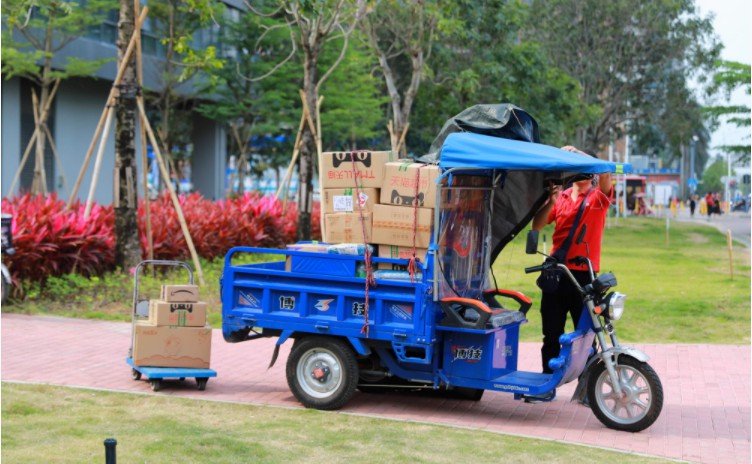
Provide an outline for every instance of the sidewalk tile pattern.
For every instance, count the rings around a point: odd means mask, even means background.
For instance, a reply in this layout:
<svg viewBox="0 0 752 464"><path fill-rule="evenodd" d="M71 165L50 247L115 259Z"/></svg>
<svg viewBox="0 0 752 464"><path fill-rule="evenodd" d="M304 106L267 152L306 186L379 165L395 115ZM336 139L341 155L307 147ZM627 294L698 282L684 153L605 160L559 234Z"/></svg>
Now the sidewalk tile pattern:
<svg viewBox="0 0 752 464"><path fill-rule="evenodd" d="M589 409L568 401L575 389L572 384L560 388L556 402L533 405L514 400L511 394L487 392L480 402L462 401L408 393L367 394L357 392L343 412L449 425L584 444L701 463L750 463L750 347L730 345L642 345L635 346L651 355L650 363L662 380L665 396L663 413L652 427L638 434L613 431L603 426ZM199 392L192 381L167 383L159 393L152 392L147 381L133 381L125 361L130 345L131 324L59 318L2 314L2 380L106 389L121 391L277 406L301 407L289 391L285 377L285 363L291 343L283 345L277 365L267 370L276 338L236 344L226 344L218 330L213 332L212 365L219 375L209 381L206 391ZM520 369L537 370L539 345L523 342L520 351Z"/></svg>

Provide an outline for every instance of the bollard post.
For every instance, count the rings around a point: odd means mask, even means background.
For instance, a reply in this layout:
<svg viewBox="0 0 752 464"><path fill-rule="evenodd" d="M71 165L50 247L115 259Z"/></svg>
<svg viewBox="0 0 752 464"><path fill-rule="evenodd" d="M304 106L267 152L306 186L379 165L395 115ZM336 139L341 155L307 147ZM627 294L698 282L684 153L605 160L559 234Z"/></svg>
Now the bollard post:
<svg viewBox="0 0 752 464"><path fill-rule="evenodd" d="M727 229L726 238L727 236L727 245L729 257L730 278L733 280L733 269L732 248L732 236L731 231Z"/></svg>
<svg viewBox="0 0 752 464"><path fill-rule="evenodd" d="M106 464L116 464L116 450L117 440L113 438L109 438L104 441L105 451Z"/></svg>

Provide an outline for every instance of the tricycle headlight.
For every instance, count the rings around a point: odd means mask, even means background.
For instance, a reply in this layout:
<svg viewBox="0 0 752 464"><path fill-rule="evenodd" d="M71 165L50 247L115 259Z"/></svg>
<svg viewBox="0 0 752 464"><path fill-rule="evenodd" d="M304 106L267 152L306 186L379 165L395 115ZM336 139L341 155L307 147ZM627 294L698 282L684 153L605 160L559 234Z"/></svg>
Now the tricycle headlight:
<svg viewBox="0 0 752 464"><path fill-rule="evenodd" d="M619 320L623 313L625 306L625 302L627 295L617 292L611 292L606 298L602 306L604 307L604 312L607 317L612 320Z"/></svg>

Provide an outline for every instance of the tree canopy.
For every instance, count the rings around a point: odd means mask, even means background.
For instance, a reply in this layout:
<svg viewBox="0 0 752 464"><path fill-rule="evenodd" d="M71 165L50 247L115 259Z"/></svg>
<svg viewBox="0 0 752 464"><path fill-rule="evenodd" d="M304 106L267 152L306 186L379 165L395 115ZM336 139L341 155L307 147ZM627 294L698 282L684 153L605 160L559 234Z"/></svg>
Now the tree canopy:
<svg viewBox="0 0 752 464"><path fill-rule="evenodd" d="M716 63L717 69L713 76L712 84L708 89L709 94L722 94L728 102L732 92L738 89L744 91L747 95L751 95L752 73L750 65L737 62L720 60ZM741 128L747 128L748 135L751 126L750 109L749 104L739 105L722 104L705 108L707 113L712 117L712 127L716 127L720 119ZM736 157L737 161L749 164L751 147L749 143L745 144L724 145L717 148ZM749 134L746 139L749 142Z"/></svg>
<svg viewBox="0 0 752 464"><path fill-rule="evenodd" d="M696 124L699 120L699 108L690 92L685 91L689 79L696 78L701 82L712 68L721 48L713 34L711 17L700 17L692 0L660 0L645 2L626 0L601 1L597 0L534 0L525 36L527 40L540 42L554 64L578 81L581 87L580 100L585 105L597 108L597 116L587 124L577 129L577 145L598 147L607 144L612 137L621 135L634 122L653 124L663 132L665 140L671 141L674 154L679 154L678 140L688 140L697 127L689 128L675 124L663 124L663 120L673 118L679 113L692 113ZM680 131L668 133L668 129ZM679 92L673 91L678 84Z"/></svg>

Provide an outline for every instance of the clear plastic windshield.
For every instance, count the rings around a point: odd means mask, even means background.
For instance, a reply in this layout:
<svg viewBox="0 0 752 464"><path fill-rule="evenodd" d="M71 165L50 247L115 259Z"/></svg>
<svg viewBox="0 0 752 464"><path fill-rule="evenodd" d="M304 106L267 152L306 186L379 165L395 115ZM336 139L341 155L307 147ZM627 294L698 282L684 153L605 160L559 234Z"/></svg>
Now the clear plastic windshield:
<svg viewBox="0 0 752 464"><path fill-rule="evenodd" d="M451 180L451 186L442 186L440 196L440 225L437 255L438 259L439 283L438 293L439 298L458 297L477 299L481 298L483 290L488 287L490 257L489 238L492 190L490 185L491 178L479 176L454 176Z"/></svg>

